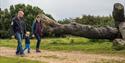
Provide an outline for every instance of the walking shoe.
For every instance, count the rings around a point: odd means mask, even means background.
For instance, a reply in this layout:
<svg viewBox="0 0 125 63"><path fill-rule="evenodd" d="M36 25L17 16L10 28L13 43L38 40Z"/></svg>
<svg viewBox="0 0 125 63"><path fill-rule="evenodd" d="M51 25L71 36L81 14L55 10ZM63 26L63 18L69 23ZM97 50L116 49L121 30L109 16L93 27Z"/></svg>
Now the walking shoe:
<svg viewBox="0 0 125 63"><path fill-rule="evenodd" d="M16 51L16 55L20 55L20 52L18 51Z"/></svg>
<svg viewBox="0 0 125 63"><path fill-rule="evenodd" d="M36 49L37 54L38 53L40 53L42 52L38 49Z"/></svg>
<svg viewBox="0 0 125 63"><path fill-rule="evenodd" d="M30 51L27 52L30 53Z"/></svg>

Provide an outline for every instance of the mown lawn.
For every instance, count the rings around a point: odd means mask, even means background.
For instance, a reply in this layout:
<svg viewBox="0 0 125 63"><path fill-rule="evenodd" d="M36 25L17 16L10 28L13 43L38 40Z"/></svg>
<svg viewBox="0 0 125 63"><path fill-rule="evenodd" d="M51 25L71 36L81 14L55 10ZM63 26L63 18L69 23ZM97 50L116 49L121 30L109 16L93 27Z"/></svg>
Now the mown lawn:
<svg viewBox="0 0 125 63"><path fill-rule="evenodd" d="M106 54L110 54L115 55L125 56L125 50L115 51L117 50L112 49L112 42L111 42L108 40L101 40L92 42L92 40L80 37L67 37L65 38L43 38L41 44L41 49L44 50L51 50L55 51L53 50L60 51L79 51L89 53L99 53L104 54L102 53ZM11 47L15 48L17 45L17 43L15 39L4 39L2 40L1 38L0 42L0 46ZM36 40L34 39L32 39L31 42L31 48L34 49L35 49ZM23 39L23 41L23 46L25 43Z"/></svg>
<svg viewBox="0 0 125 63"><path fill-rule="evenodd" d="M17 57L13 58L5 57L0 56L0 63L46 63L44 62L35 61L31 60L27 60L22 58Z"/></svg>

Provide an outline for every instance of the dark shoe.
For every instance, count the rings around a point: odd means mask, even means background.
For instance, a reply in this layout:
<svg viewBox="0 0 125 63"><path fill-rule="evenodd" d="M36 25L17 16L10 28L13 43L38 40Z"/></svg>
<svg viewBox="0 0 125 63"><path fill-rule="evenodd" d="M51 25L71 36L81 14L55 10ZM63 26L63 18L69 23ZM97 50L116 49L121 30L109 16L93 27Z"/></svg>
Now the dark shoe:
<svg viewBox="0 0 125 63"><path fill-rule="evenodd" d="M38 53L40 53L42 52L38 49L36 49L37 54Z"/></svg>
<svg viewBox="0 0 125 63"><path fill-rule="evenodd" d="M30 51L27 52L30 53Z"/></svg>
<svg viewBox="0 0 125 63"><path fill-rule="evenodd" d="M16 53L17 56L21 54L20 53Z"/></svg>
<svg viewBox="0 0 125 63"><path fill-rule="evenodd" d="M41 51L36 51L37 53L41 53Z"/></svg>
<svg viewBox="0 0 125 63"><path fill-rule="evenodd" d="M25 54L24 53L19 55L22 57L25 57Z"/></svg>
<svg viewBox="0 0 125 63"><path fill-rule="evenodd" d="M20 55L20 52L18 51L17 50L16 55Z"/></svg>
<svg viewBox="0 0 125 63"><path fill-rule="evenodd" d="M20 54L21 57L24 57L25 56L24 51L21 51Z"/></svg>

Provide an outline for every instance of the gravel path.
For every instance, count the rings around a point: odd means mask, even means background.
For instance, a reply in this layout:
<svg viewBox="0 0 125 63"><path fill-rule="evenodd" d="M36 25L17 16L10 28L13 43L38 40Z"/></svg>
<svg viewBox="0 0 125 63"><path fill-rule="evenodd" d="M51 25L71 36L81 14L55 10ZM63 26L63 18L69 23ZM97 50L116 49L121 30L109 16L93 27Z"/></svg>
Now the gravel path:
<svg viewBox="0 0 125 63"><path fill-rule="evenodd" d="M112 60L121 61L125 60L125 58L116 56L110 56L98 54L94 54L82 53L76 51L70 52L55 51L50 51L44 50L43 49L41 53L35 53L34 49L33 51L32 49L30 54L27 54L25 51L26 55L27 56L21 58L31 59L29 60L34 60L43 61L49 63L91 63L95 61L108 60ZM13 48L4 47L0 47L0 56L12 57L16 57L15 53L15 49Z"/></svg>

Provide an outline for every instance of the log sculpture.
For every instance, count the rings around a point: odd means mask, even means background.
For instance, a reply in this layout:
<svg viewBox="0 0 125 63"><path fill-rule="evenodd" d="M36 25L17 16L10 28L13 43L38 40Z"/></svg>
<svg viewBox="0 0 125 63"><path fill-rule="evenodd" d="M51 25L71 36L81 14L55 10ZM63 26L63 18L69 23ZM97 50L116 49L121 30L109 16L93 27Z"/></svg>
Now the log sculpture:
<svg viewBox="0 0 125 63"><path fill-rule="evenodd" d="M92 39L109 39L114 40L113 44L114 46L119 45L121 45L125 47L125 41L121 39L123 39L124 38L125 40L125 27L124 20L125 22L124 17L124 7L123 5L119 3L115 3L114 6L113 11L113 15L116 27L115 28L111 27L94 27L90 25L83 25L73 22L69 24L60 24L53 20L43 14L41 14L41 19L45 25L45 30L47 25L48 27L49 25L49 29L48 30L54 33L55 32L57 32L61 34L69 34L77 36L84 37Z"/></svg>

